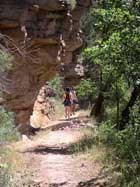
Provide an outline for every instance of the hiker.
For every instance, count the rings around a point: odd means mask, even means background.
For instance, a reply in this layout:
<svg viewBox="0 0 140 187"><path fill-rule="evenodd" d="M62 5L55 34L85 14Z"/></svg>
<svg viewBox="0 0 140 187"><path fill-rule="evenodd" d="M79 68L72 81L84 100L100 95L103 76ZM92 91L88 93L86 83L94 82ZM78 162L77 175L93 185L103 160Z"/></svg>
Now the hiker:
<svg viewBox="0 0 140 187"><path fill-rule="evenodd" d="M65 92L63 96L63 103L65 107L65 117L69 119L71 114L71 97L70 88L67 87L65 90Z"/></svg>
<svg viewBox="0 0 140 187"><path fill-rule="evenodd" d="M71 92L72 103L71 104L71 109L73 116L75 113L76 107L78 103L78 101L75 89L72 87L70 92Z"/></svg>

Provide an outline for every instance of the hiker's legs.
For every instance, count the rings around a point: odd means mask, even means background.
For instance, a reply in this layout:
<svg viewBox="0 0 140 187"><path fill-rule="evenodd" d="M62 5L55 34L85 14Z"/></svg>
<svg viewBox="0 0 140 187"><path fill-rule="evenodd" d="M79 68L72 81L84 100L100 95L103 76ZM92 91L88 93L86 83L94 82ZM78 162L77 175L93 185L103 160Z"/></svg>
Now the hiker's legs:
<svg viewBox="0 0 140 187"><path fill-rule="evenodd" d="M72 102L68 101L64 103L65 109L65 116L66 118L70 118L71 112L71 103Z"/></svg>
<svg viewBox="0 0 140 187"><path fill-rule="evenodd" d="M65 106L65 116L67 119L68 117L69 119L70 113L69 107L70 108L69 106Z"/></svg>
<svg viewBox="0 0 140 187"><path fill-rule="evenodd" d="M72 112L74 116L75 113L75 103L73 103L72 108Z"/></svg>
<svg viewBox="0 0 140 187"><path fill-rule="evenodd" d="M67 109L67 117L70 118L71 112L71 106L68 106Z"/></svg>
<svg viewBox="0 0 140 187"><path fill-rule="evenodd" d="M67 106L65 106L65 116L67 119Z"/></svg>
<svg viewBox="0 0 140 187"><path fill-rule="evenodd" d="M69 106L65 106L65 116L66 118L70 118L71 111L71 107Z"/></svg>
<svg viewBox="0 0 140 187"><path fill-rule="evenodd" d="M71 107L71 115L74 115L75 113L75 104L76 103L72 102Z"/></svg>

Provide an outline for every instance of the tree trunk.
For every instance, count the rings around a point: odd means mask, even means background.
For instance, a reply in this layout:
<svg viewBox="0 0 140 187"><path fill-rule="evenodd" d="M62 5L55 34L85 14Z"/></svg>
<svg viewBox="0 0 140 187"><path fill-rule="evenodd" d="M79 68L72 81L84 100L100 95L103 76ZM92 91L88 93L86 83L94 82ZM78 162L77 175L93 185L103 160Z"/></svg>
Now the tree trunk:
<svg viewBox="0 0 140 187"><path fill-rule="evenodd" d="M132 3L132 5L135 9L136 5L137 0L133 0Z"/></svg>
<svg viewBox="0 0 140 187"><path fill-rule="evenodd" d="M110 74L105 84L103 86L103 84L102 69L101 71L100 69L100 91L94 105L93 106L90 113L90 116L101 117L103 116L104 108L103 109L104 97L103 92L105 92L108 88L110 85L112 74Z"/></svg>
<svg viewBox="0 0 140 187"><path fill-rule="evenodd" d="M121 130L125 129L126 124L128 124L130 119L130 111L133 106L134 106L136 99L137 101L138 96L140 93L140 85L136 85L138 86L135 86L131 94L130 100L129 101L126 107L122 112L121 117L119 128L119 130Z"/></svg>
<svg viewBox="0 0 140 187"><path fill-rule="evenodd" d="M119 129L119 122L120 108L120 103L119 92L117 82L116 80L116 104L117 110L116 115L117 129Z"/></svg>
<svg viewBox="0 0 140 187"><path fill-rule="evenodd" d="M96 100L94 105L91 110L90 116L91 116L95 115L93 116L98 117L102 115L102 111L103 107L104 97L102 93L99 93L98 98Z"/></svg>

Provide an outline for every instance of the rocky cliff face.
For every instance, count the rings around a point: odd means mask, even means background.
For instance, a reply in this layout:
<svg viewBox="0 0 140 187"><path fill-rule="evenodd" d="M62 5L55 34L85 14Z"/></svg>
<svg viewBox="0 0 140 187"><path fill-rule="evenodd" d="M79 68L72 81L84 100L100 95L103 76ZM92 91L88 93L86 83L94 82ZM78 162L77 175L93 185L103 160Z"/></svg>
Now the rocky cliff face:
<svg viewBox="0 0 140 187"><path fill-rule="evenodd" d="M45 84L40 90L36 100L34 104L33 110L32 114L30 118L30 127L34 128L35 129L41 129L46 128L49 121L52 120L53 120L55 113L55 107L53 102L52 99L55 94L52 88L47 85L49 84Z"/></svg>
<svg viewBox="0 0 140 187"><path fill-rule="evenodd" d="M75 8L71 10L71 5L68 0L0 0L0 31L2 34L10 36L14 41L16 45L24 55L21 58L16 56L13 62L14 69L7 71L4 76L6 80L10 80L8 84L3 82L5 88L4 93L4 103L7 108L15 112L16 124L22 126L22 133L26 133L28 124L29 118L31 114L34 102L37 96L39 90L46 80L50 80L54 76L58 70L61 63L66 64L71 63L76 60L75 55L76 57L77 52L83 43L82 37L82 33L79 26L79 21L81 17L90 5L90 0L77 0Z"/></svg>

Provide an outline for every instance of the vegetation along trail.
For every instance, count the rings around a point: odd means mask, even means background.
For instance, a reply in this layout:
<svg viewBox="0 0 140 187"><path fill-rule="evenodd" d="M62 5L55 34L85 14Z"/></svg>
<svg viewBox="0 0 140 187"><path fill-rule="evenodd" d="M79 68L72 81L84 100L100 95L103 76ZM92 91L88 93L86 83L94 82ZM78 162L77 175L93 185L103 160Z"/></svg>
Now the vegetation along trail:
<svg viewBox="0 0 140 187"><path fill-rule="evenodd" d="M140 0L34 0L0 0L0 187L101 187L140 187ZM71 109L76 109L76 113L71 116Z"/></svg>

